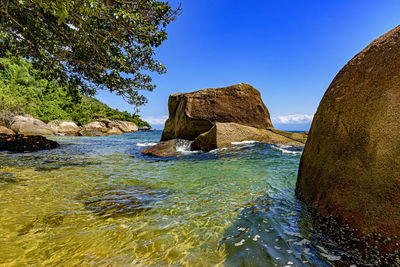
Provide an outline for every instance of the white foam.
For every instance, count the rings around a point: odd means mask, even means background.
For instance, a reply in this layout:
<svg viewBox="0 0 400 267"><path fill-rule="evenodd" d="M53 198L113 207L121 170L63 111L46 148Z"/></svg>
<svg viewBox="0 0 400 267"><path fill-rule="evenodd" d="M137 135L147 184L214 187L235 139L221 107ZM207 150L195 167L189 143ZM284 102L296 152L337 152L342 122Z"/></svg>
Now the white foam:
<svg viewBox="0 0 400 267"><path fill-rule="evenodd" d="M176 144L176 151L179 152L186 152L186 153L188 152L193 153L193 151L191 151L191 145L193 141L183 140L178 140Z"/></svg>
<svg viewBox="0 0 400 267"><path fill-rule="evenodd" d="M157 145L159 143L155 143L150 142L146 143L137 143L136 146L139 147L145 147Z"/></svg>
<svg viewBox="0 0 400 267"><path fill-rule="evenodd" d="M216 153L220 151L223 151L229 149L226 147L222 147L224 148L219 148L209 151L209 153Z"/></svg>
<svg viewBox="0 0 400 267"><path fill-rule="evenodd" d="M231 142L232 145L238 145L253 144L258 143L258 141L250 140L244 140L246 141L236 142Z"/></svg>
<svg viewBox="0 0 400 267"><path fill-rule="evenodd" d="M242 246L244 244L245 240L243 238L240 242L233 244L236 246Z"/></svg>
<svg viewBox="0 0 400 267"><path fill-rule="evenodd" d="M328 260L333 261L339 261L341 258L341 256L338 256L330 254L321 253L321 255L328 259Z"/></svg>
<svg viewBox="0 0 400 267"><path fill-rule="evenodd" d="M271 145L272 148L281 152L285 154L300 154L303 152L301 151L294 151L287 149L290 148L291 148L291 146L281 145Z"/></svg>

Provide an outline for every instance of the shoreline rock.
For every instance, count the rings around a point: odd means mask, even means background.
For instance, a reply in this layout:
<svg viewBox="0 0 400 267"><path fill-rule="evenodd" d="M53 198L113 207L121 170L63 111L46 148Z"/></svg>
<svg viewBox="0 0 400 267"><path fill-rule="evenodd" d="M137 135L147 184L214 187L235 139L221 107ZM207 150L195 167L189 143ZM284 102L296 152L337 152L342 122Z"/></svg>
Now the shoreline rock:
<svg viewBox="0 0 400 267"><path fill-rule="evenodd" d="M99 121L103 123L107 126L106 127L111 129L113 128L117 128L122 132L129 132L127 133L138 131L138 126L134 123L126 121L112 120L107 119L103 119Z"/></svg>
<svg viewBox="0 0 400 267"><path fill-rule="evenodd" d="M15 132L8 128L4 126L0 126L0 134L5 134L12 135L16 134Z"/></svg>
<svg viewBox="0 0 400 267"><path fill-rule="evenodd" d="M60 134L64 135L73 136L78 136L81 129L81 127L77 126L74 122L70 121L58 120L54 120L56 121L52 121L47 124L55 133L60 135Z"/></svg>
<svg viewBox="0 0 400 267"><path fill-rule="evenodd" d="M352 241L347 247L348 251L362 255L366 260L375 265L398 265L400 229L400 153L399 138L400 122L399 118L400 110L400 26L399 26L375 40L346 64L333 80L323 98L314 117L308 140L301 158L295 194L323 217L330 218L336 222L336 227L324 231L339 242Z"/></svg>
<svg viewBox="0 0 400 267"><path fill-rule="evenodd" d="M81 127L72 121L60 120L56 120L52 121L47 124L28 115L24 116L20 115L4 114L0 116L0 133L9 134L41 135L47 135L88 136L102 136L127 133L138 131L138 127L135 123L126 121L103 119L99 121L94 121Z"/></svg>
<svg viewBox="0 0 400 267"><path fill-rule="evenodd" d="M8 123L10 129L14 131L15 133L27 135L53 135L55 134L53 130L45 123L39 120L32 117L21 116L20 115L12 117Z"/></svg>
<svg viewBox="0 0 400 267"><path fill-rule="evenodd" d="M105 136L109 135L108 132L111 129L107 128L107 127L105 123L97 121L94 121L83 126L79 133L83 136Z"/></svg>
<svg viewBox="0 0 400 267"><path fill-rule="evenodd" d="M5 151L3 150L14 152L34 151L52 149L59 147L59 145L57 142L50 140L45 137L36 135L24 135L18 134L12 135L4 134L0 134L0 151Z"/></svg>

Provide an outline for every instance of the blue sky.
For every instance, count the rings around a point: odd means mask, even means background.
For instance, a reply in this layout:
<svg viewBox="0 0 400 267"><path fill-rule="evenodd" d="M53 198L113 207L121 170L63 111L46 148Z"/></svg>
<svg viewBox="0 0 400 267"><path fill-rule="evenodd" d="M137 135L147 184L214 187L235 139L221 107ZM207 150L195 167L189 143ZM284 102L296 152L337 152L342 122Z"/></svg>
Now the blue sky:
<svg viewBox="0 0 400 267"><path fill-rule="evenodd" d="M167 28L168 38L157 51L157 57L167 68L167 74L159 75L154 73L152 76L157 87L154 92L143 92L148 99L148 104L140 109L140 115L151 123L153 127L162 128L163 122L168 114L168 96L173 93L194 91L201 89L228 86L242 82L250 84L260 91L264 102L268 106L275 128L289 130L307 130L320 101L331 81L344 64L376 38L400 24L400 0L365 1L339 1L249 0L244 1L230 0L182 0L182 1L168 1L174 6L182 2L182 15ZM104 91L100 91L97 98L114 108L131 111L134 109L120 98Z"/></svg>

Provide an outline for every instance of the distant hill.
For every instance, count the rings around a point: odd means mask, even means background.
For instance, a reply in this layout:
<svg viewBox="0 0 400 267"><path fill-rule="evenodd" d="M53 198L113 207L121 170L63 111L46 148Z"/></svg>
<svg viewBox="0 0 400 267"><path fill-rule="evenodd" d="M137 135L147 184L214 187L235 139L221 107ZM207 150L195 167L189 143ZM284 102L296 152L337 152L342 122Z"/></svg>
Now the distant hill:
<svg viewBox="0 0 400 267"><path fill-rule="evenodd" d="M80 94L78 88L74 91L68 90L56 82L38 78L39 70L33 68L30 62L21 58L14 57L8 58L0 58L0 110L4 113L8 113L29 114L47 123L53 120L71 120L75 122L80 126L100 118L105 118L119 120L129 121L133 122L139 126L150 126L148 123L140 119L138 115L128 113L113 109L93 97L85 96Z"/></svg>

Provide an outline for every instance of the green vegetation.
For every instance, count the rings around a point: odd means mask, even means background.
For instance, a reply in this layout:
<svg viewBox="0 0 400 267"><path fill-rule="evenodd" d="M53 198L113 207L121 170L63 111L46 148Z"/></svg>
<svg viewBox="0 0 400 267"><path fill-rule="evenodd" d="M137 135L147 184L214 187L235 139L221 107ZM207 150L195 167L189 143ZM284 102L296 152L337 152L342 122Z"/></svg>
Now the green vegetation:
<svg viewBox="0 0 400 267"><path fill-rule="evenodd" d="M168 2L152 0L126 1L120 0L87 0L83 1L67 0L20 0L16 1L0 0L0 57L6 57L5 53L9 52L15 56L21 56L30 60L35 68L42 71L36 74L49 81L57 80L61 87L75 91L78 87L80 92L86 95L94 95L97 89L106 89L123 97L128 103L138 106L146 103L146 98L139 94L139 90L154 90L154 86L148 72L165 73L165 67L154 58L155 53L154 49L167 39L166 26L175 19L180 12L180 7L173 9ZM36 87L30 84L31 80L21 71L18 86ZM41 99L45 96L32 89L32 92L23 92L31 100ZM47 84L41 84L41 88L51 88L59 90ZM56 102L62 98L51 99ZM51 114L40 114L45 117ZM69 108L62 106L64 111Z"/></svg>
<svg viewBox="0 0 400 267"><path fill-rule="evenodd" d="M58 119L75 121L78 125L82 125L97 119L102 118L130 121L135 123L139 126L149 126L148 123L141 120L138 115L132 115L127 112L122 112L111 108L94 98L82 95L76 87L72 90L56 81L50 81L42 78L41 70L35 69L31 62L18 57L10 57L8 58L0 58L0 110L12 113L29 114L47 123L47 122Z"/></svg>

